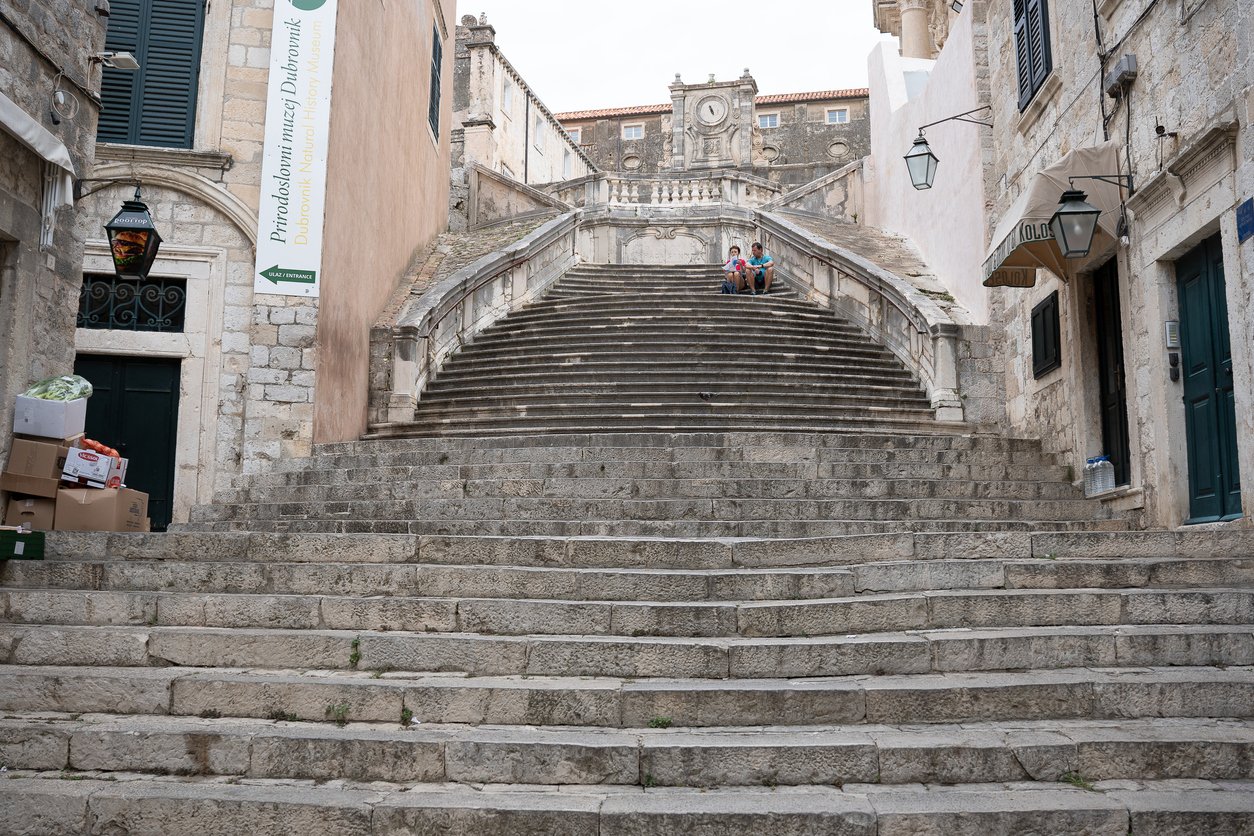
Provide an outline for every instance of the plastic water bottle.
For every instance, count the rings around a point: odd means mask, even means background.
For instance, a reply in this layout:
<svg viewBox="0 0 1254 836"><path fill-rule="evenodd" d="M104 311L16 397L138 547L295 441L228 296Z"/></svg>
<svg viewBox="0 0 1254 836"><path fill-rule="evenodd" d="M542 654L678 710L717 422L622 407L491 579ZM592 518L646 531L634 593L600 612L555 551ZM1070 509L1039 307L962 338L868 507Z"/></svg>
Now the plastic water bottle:
<svg viewBox="0 0 1254 836"><path fill-rule="evenodd" d="M1092 457L1086 460L1084 471L1084 491L1087 498L1113 490L1115 486L1114 468L1108 457L1103 455Z"/></svg>
<svg viewBox="0 0 1254 836"><path fill-rule="evenodd" d="M1098 457L1096 472L1096 489L1097 493L1103 493L1112 491L1116 488L1115 479L1115 473L1113 464L1108 457L1103 455Z"/></svg>

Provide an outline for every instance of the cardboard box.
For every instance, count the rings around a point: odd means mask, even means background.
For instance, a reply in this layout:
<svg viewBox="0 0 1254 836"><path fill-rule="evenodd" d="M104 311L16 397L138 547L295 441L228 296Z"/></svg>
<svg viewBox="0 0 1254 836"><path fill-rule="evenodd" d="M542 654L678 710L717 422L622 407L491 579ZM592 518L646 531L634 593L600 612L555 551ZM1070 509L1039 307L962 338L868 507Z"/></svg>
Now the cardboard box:
<svg viewBox="0 0 1254 836"><path fill-rule="evenodd" d="M19 395L16 400L13 431L17 433L59 440L68 438L83 433L85 428L87 399L82 398L67 402L51 401Z"/></svg>
<svg viewBox="0 0 1254 836"><path fill-rule="evenodd" d="M14 439L7 467L0 475L0 490L30 496L55 498L69 449L58 444L20 439Z"/></svg>
<svg viewBox="0 0 1254 836"><path fill-rule="evenodd" d="M148 495L142 492L125 489L63 488L57 492L56 505L56 530L77 531L141 532L147 513Z"/></svg>
<svg viewBox="0 0 1254 836"><path fill-rule="evenodd" d="M76 483L85 487L104 488L109 487L114 488L123 486L128 462L128 459L117 459L89 450L78 448L70 448L67 452L61 476L63 482Z"/></svg>
<svg viewBox="0 0 1254 836"><path fill-rule="evenodd" d="M31 530L40 531L53 531L56 503L54 498L34 497L12 497L8 504L4 522L5 526L28 526Z"/></svg>
<svg viewBox="0 0 1254 836"><path fill-rule="evenodd" d="M15 433L13 439L33 441L43 443L53 443L63 447L74 447L81 446L80 443L85 437L85 433L81 433L61 439L55 439L46 437Z"/></svg>

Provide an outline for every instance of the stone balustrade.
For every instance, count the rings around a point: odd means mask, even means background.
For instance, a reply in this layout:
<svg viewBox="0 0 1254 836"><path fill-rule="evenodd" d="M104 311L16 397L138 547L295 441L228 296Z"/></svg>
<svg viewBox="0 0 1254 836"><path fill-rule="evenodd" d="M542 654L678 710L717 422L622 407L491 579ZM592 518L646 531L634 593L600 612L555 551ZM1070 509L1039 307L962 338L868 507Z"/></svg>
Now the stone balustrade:
<svg viewBox="0 0 1254 836"><path fill-rule="evenodd" d="M603 206L660 209L684 209L732 206L751 209L760 207L777 198L781 192L780 186L765 179L736 172L717 172L708 174L690 174L682 176L602 173L550 186L548 192L573 207L582 208Z"/></svg>
<svg viewBox="0 0 1254 836"><path fill-rule="evenodd" d="M392 330L391 391L387 409L389 422L409 422L422 389L448 357L476 335L507 314L540 297L549 286L575 263L576 214L567 212L509 246L486 255L443 280L402 309Z"/></svg>

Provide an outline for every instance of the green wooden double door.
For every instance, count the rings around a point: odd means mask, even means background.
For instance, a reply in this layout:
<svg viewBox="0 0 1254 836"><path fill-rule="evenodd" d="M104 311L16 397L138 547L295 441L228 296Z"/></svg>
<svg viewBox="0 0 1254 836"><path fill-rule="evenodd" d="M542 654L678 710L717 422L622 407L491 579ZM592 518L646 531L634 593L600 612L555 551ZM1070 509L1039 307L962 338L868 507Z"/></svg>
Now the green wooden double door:
<svg viewBox="0 0 1254 836"><path fill-rule="evenodd" d="M1235 519L1241 515L1241 493L1232 361L1220 237L1215 235L1181 257L1176 266L1180 319L1181 351L1187 443L1190 522L1205 522Z"/></svg>
<svg viewBox="0 0 1254 836"><path fill-rule="evenodd" d="M149 494L148 510L154 530L165 530L171 521L174 485L178 403L180 387L180 361L154 358L81 354L76 357L75 372L93 383L94 393L88 402L86 435L115 448L128 459L127 486Z"/></svg>

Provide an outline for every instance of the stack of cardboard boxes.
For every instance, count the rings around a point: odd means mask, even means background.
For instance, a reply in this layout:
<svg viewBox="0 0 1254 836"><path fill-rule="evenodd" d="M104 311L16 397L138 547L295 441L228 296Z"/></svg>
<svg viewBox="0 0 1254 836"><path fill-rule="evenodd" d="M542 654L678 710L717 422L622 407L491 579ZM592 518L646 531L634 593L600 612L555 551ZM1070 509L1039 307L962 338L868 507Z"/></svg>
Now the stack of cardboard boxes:
<svg viewBox="0 0 1254 836"><path fill-rule="evenodd" d="M128 461L86 448L83 435L87 402L85 398L65 402L18 396L14 420L14 436L7 466L0 475L0 490L9 495L4 520L5 527L42 530L142 532L149 530L146 493L124 488Z"/></svg>

